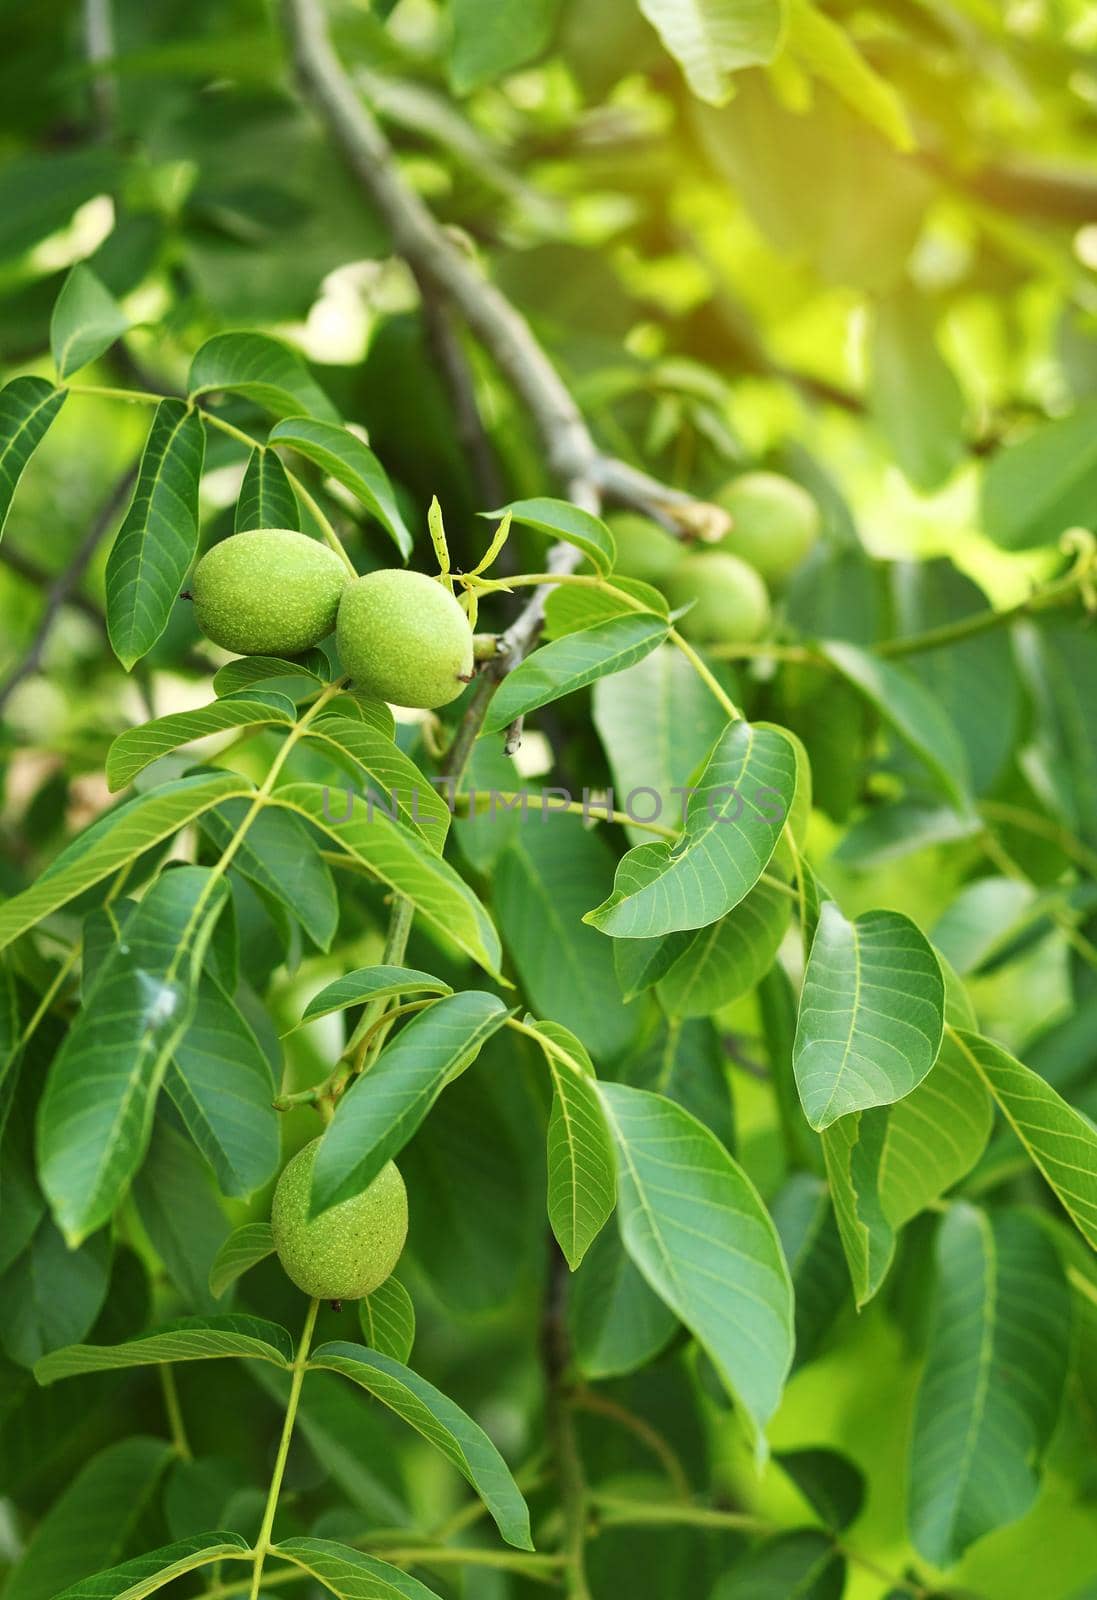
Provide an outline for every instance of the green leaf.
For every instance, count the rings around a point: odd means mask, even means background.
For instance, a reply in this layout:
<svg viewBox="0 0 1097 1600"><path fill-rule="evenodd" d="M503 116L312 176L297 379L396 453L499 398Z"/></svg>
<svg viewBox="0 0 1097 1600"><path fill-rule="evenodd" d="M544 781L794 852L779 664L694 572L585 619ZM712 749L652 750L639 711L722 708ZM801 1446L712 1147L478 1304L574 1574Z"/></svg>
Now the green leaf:
<svg viewBox="0 0 1097 1600"><path fill-rule="evenodd" d="M164 632L197 549L199 488L205 449L203 422L181 401L166 398L158 405L142 458L133 500L111 549L106 568L107 623L112 649L127 671L150 650Z"/></svg>
<svg viewBox="0 0 1097 1600"><path fill-rule="evenodd" d="M385 1047L367 1072L358 1078L342 1098L335 1117L323 1134L313 1173L312 1208L315 1215L363 1191L415 1133L445 1085L470 1065L486 1040L504 1024L508 1012L500 999L484 991L469 990L441 999L411 1019Z"/></svg>
<svg viewBox="0 0 1097 1600"><path fill-rule="evenodd" d="M643 1019L639 1008L625 1009L614 964L612 944L581 920L593 897L608 892L612 882L613 857L602 837L584 828L578 817L548 817L519 824L514 839L494 867L494 905L505 944L532 1008L572 1029L599 1063L615 1058L634 1041Z"/></svg>
<svg viewBox="0 0 1097 1600"><path fill-rule="evenodd" d="M1016 743L1023 711L1021 686L1015 662L1011 629L997 628L974 634L943 649L920 652L909 658L907 665L940 704L965 744L976 794L987 793L999 777ZM894 562L892 569L897 634L912 634L986 612L990 602L982 589L946 559ZM1044 640L1052 630L1040 630Z"/></svg>
<svg viewBox="0 0 1097 1600"><path fill-rule="evenodd" d="M647 611L669 620L670 607L666 597L649 583L625 576L616 570L611 575L612 589L559 584L550 591L545 602L545 637L553 639L586 629L616 617L636 614L637 607L630 602L635 600ZM672 652L684 661L680 651Z"/></svg>
<svg viewBox="0 0 1097 1600"><path fill-rule="evenodd" d="M918 756L962 814L971 812L969 768L965 751L954 726L926 688L908 670L842 641L828 640L819 645L823 653L849 682L864 694L908 747Z"/></svg>
<svg viewBox="0 0 1097 1600"><path fill-rule="evenodd" d="M842 1533L856 1520L864 1504L866 1485L862 1472L848 1457L828 1449L803 1449L775 1454L775 1459L831 1532Z"/></svg>
<svg viewBox="0 0 1097 1600"><path fill-rule="evenodd" d="M858 1310L876 1294L891 1264L895 1241L894 1231L884 1211L879 1192L879 1174L886 1134L886 1111L850 1114L837 1120L823 1131L822 1142L828 1181L841 1240Z"/></svg>
<svg viewBox="0 0 1097 1600"><path fill-rule="evenodd" d="M265 656L244 657L230 661L216 671L213 680L213 691L220 697L246 693L262 685L263 691L280 693L296 702L315 695L330 675L327 659L320 650L313 650L294 661Z"/></svg>
<svg viewBox="0 0 1097 1600"><path fill-rule="evenodd" d="M629 613L552 641L538 648L505 678L493 697L484 725L485 734L506 728L515 718L634 665L666 639L669 624L663 619L644 613Z"/></svg>
<svg viewBox="0 0 1097 1600"><path fill-rule="evenodd" d="M307 728L309 739L325 742L355 774L363 773L381 793L377 802L393 820L397 818L434 848L441 851L452 818L446 800L410 757L405 754L390 736L367 723L340 715L322 715ZM342 809L338 795L333 803L333 809Z"/></svg>
<svg viewBox="0 0 1097 1600"><path fill-rule="evenodd" d="M1097 640L1087 617L1074 624L1045 625L1017 630L1018 657L1033 705L1029 775L1038 771L1039 794L1055 815L1090 844L1097 846L1097 709L1088 687L1097 668Z"/></svg>
<svg viewBox="0 0 1097 1600"><path fill-rule="evenodd" d="M596 1237L573 1278L568 1299L569 1326L576 1362L583 1375L592 1380L623 1376L644 1366L662 1351L680 1326L674 1313L653 1290L625 1250L617 1229L603 1229Z"/></svg>
<svg viewBox="0 0 1097 1600"><path fill-rule="evenodd" d="M484 1431L451 1400L419 1375L387 1357L354 1343L335 1342L322 1345L310 1358L308 1367L337 1371L369 1391L427 1439L459 1470L480 1496L506 1542L520 1549L531 1549L528 1508L504 1461Z"/></svg>
<svg viewBox="0 0 1097 1600"><path fill-rule="evenodd" d="M904 475L915 488L928 492L945 483L964 456L965 401L957 381L937 346L935 325L924 298L908 288L884 297L877 306L872 329L869 411L881 428Z"/></svg>
<svg viewBox="0 0 1097 1600"><path fill-rule="evenodd" d="M300 531L300 512L295 492L281 460L273 450L256 447L249 458L237 500L233 532L264 528L283 528Z"/></svg>
<svg viewBox="0 0 1097 1600"><path fill-rule="evenodd" d="M610 529L600 518L567 501L543 497L513 502L495 511L480 514L493 519L500 519L509 513L513 521L576 547L589 557L596 570L605 576L611 571L616 561L616 542Z"/></svg>
<svg viewBox="0 0 1097 1600"><path fill-rule="evenodd" d="M451 0L453 38L449 56L450 81L456 94L462 95L505 76L539 56L550 43L559 8L559 0Z"/></svg>
<svg viewBox="0 0 1097 1600"><path fill-rule="evenodd" d="M395 1276L391 1276L374 1291L361 1299L358 1306L359 1319L366 1344L373 1350L398 1362L407 1363L414 1343L416 1322L414 1305L408 1292Z"/></svg>
<svg viewBox="0 0 1097 1600"><path fill-rule="evenodd" d="M51 1066L38 1115L38 1159L40 1180L58 1224L71 1246L75 1245L108 1220L126 1191L148 1146L154 1109L165 1068L193 1013L197 977L208 941L227 894L225 884L204 868L182 866L159 877L126 923L123 937L102 963L79 1014Z"/></svg>
<svg viewBox="0 0 1097 1600"><path fill-rule="evenodd" d="M726 725L726 713L680 651L666 643L626 670L596 681L592 696L594 725L608 757L618 798L653 788L663 804L657 820L674 827L683 819L682 793L693 772L700 766ZM645 843L651 835L631 825L625 829L633 845ZM650 809L646 793L636 808L645 817ZM584 594L588 591L559 589L556 593Z"/></svg>
<svg viewBox="0 0 1097 1600"><path fill-rule="evenodd" d="M851 40L846 30L807 0L788 0L789 14L787 49L789 54L828 84L855 112L873 125L901 152L913 150L916 143L903 103L890 82L871 67Z"/></svg>
<svg viewBox="0 0 1097 1600"><path fill-rule="evenodd" d="M1012 551L1054 543L1068 528L1091 525L1094 496L1097 491L1097 402L1090 401L1068 416L1040 425L1021 443L994 452L984 474L981 501L983 530L995 544Z"/></svg>
<svg viewBox="0 0 1097 1600"><path fill-rule="evenodd" d="M391 536L405 561L411 553L413 540L401 514L388 477L375 455L357 436L338 423L308 417L294 416L276 425L269 435L270 446L281 445L292 448L346 487L382 525Z"/></svg>
<svg viewBox="0 0 1097 1600"><path fill-rule="evenodd" d="M165 1086L191 1136L216 1175L221 1192L228 1196L248 1196L269 1181L278 1169L280 1153L279 1119L271 1101L274 1091L269 1063L253 1031L236 1005L209 973L201 974L194 1012L166 1070Z"/></svg>
<svg viewBox="0 0 1097 1600"><path fill-rule="evenodd" d="M844 1116L823 1132L823 1146L839 1228L858 1307L874 1296L892 1262L897 1231L967 1175L979 1160L991 1131L990 1099L951 1034L946 1032L938 1059L930 1073L909 1096L895 1104Z"/></svg>
<svg viewBox="0 0 1097 1600"><path fill-rule="evenodd" d="M996 1044L973 1033L958 1030L952 1035L963 1057L978 1074L1011 1127L1081 1233L1093 1248L1097 1249L1097 1134L1092 1123L1071 1107L1049 1084Z"/></svg>
<svg viewBox="0 0 1097 1600"><path fill-rule="evenodd" d="M937 1566L950 1567L977 1538L1022 1516L1037 1498L1040 1462L1056 1425L1063 1398L1070 1344L1070 1295L1053 1245L1034 1219L1018 1211L1002 1211L992 1218L968 1205L957 1203L943 1220L937 1242L938 1299L927 1359L917 1398L910 1458L909 1520L913 1542L922 1555Z"/></svg>
<svg viewBox="0 0 1097 1600"><path fill-rule="evenodd" d="M256 332L230 332L214 335L199 348L192 362L187 385L189 399L194 400L211 391L240 394L277 417L296 416L302 412L338 423L338 413L322 389L317 385L300 355L282 340Z"/></svg>
<svg viewBox="0 0 1097 1600"><path fill-rule="evenodd" d="M302 1013L301 1024L353 1006L399 995L431 994L448 995L454 991L450 985L422 971L397 966L381 965L355 970L325 986L310 999Z"/></svg>
<svg viewBox="0 0 1097 1600"><path fill-rule="evenodd" d="M106 760L106 776L111 793L127 786L137 774L165 754L194 740L227 730L268 725L293 725L294 713L292 703L272 698L267 700L230 698L218 700L198 710L170 714L121 733L112 743Z"/></svg>
<svg viewBox="0 0 1097 1600"><path fill-rule="evenodd" d="M4 1097L4 1083L19 1057L21 1045L20 1013L14 977L7 960L0 962L0 1136L6 1121L8 1101Z"/></svg>
<svg viewBox="0 0 1097 1600"><path fill-rule="evenodd" d="M647 1281L697 1338L747 1417L762 1450L761 1431L776 1409L793 1355L793 1290L773 1223L752 1184L713 1133L683 1109L659 1095L619 1084L600 1084L599 1089L617 1145L619 1218L625 1247Z"/></svg>
<svg viewBox="0 0 1097 1600"><path fill-rule="evenodd" d="M163 1474L176 1455L167 1440L136 1436L113 1443L88 1460L39 1521L5 1584L6 1600L51 1600L68 1586L90 1573L100 1572L124 1555L153 1497L158 1495Z"/></svg>
<svg viewBox="0 0 1097 1600"><path fill-rule="evenodd" d="M707 1016L752 990L772 965L790 921L792 899L775 886L761 880L741 903L724 917L702 929L669 935L664 944L659 961L666 966L657 981L658 1000L668 1015L679 1017ZM617 948L633 946L621 941Z"/></svg>
<svg viewBox="0 0 1097 1600"><path fill-rule="evenodd" d="M840 1600L846 1588L846 1561L828 1534L812 1529L798 1529L771 1536L735 1564L712 1591L709 1600Z"/></svg>
<svg viewBox="0 0 1097 1600"><path fill-rule="evenodd" d="M648 938L680 930L706 927L740 903L758 880L774 852L795 793L797 761L794 745L775 728L756 728L742 721L729 724L720 736L688 800L685 827L674 845L662 841L633 848L619 862L612 895L583 919L616 938Z"/></svg>
<svg viewBox="0 0 1097 1600"><path fill-rule="evenodd" d="M216 1309L208 1288L209 1271L230 1230L212 1171L165 1099L159 1101L148 1152L133 1184L132 1197L139 1222L166 1274L191 1312L204 1315Z"/></svg>
<svg viewBox="0 0 1097 1600"><path fill-rule="evenodd" d="M11 1360L29 1369L48 1351L84 1337L95 1321L107 1293L110 1274L111 1250L108 1234L99 1232L76 1250L69 1250L53 1222L47 1216L40 1221L28 1243L0 1279L0 1343Z"/></svg>
<svg viewBox="0 0 1097 1600"><path fill-rule="evenodd" d="M50 347L59 379L64 380L102 354L129 328L129 318L91 269L81 262L72 267L55 302L50 325Z"/></svg>
<svg viewBox="0 0 1097 1600"><path fill-rule="evenodd" d="M24 376L13 379L0 390L0 532L1 536L18 482L31 457L66 399L66 393L38 377Z"/></svg>
<svg viewBox="0 0 1097 1600"><path fill-rule="evenodd" d="M272 1553L289 1561L311 1574L328 1590L342 1600L439 1600L434 1592L398 1568L354 1548L327 1540L301 1537L285 1540L272 1547Z"/></svg>
<svg viewBox="0 0 1097 1600"><path fill-rule="evenodd" d="M224 1531L195 1535L168 1545L82 1580L55 1596L52 1600L140 1600L196 1569L224 1559L242 1559L251 1555L248 1544L239 1534Z"/></svg>
<svg viewBox="0 0 1097 1600"><path fill-rule="evenodd" d="M497 974L501 955L497 933L484 907L452 867L418 839L375 809L371 817L366 802L356 797L336 795L333 808L330 792L320 784L292 783L274 791L272 803L296 812L334 840L355 861L397 893L411 901L418 914L493 975Z"/></svg>
<svg viewBox="0 0 1097 1600"><path fill-rule="evenodd" d="M891 1226L897 1229L932 1204L972 1170L984 1150L991 1131L992 1113L990 1097L969 1065L950 1031L946 1033L937 1062L922 1083L907 1097L884 1112L886 1127L877 1177L882 1208Z"/></svg>
<svg viewBox="0 0 1097 1600"><path fill-rule="evenodd" d="M233 859L235 868L290 912L321 951L329 949L337 928L339 915L338 896L333 876L310 831L294 817L270 806L255 815ZM248 802L229 801L213 809L203 818L202 827L220 850L226 848L248 813Z"/></svg>
<svg viewBox="0 0 1097 1600"><path fill-rule="evenodd" d="M575 1271L614 1209L616 1173L613 1144L595 1085L594 1069L583 1045L565 1028L553 1022L530 1021L529 1026L546 1041L543 1051L553 1080L554 1096L548 1131L548 1215L552 1229L571 1270ZM575 1068L561 1061L561 1049Z"/></svg>
<svg viewBox="0 0 1097 1600"><path fill-rule="evenodd" d="M640 10L658 32L668 53L678 61L694 95L710 104L723 105L733 93L729 75L744 68L769 63L778 55L785 29L785 5L782 0L639 0Z"/></svg>
<svg viewBox="0 0 1097 1600"><path fill-rule="evenodd" d="M287 1370L293 1361L293 1343L287 1331L274 1323L246 1315L226 1314L218 1316L183 1318L117 1345L75 1345L48 1354L35 1365L35 1378L43 1386L78 1374L173 1362L238 1357L264 1360Z"/></svg>
<svg viewBox="0 0 1097 1600"><path fill-rule="evenodd" d="M808 1172L793 1172L769 1206L793 1282L795 1301L795 1365L797 1369L815 1358L848 1299L849 1275L827 1183Z"/></svg>
<svg viewBox="0 0 1097 1600"><path fill-rule="evenodd" d="M231 1285L241 1276L275 1251L273 1236L269 1222L248 1223L234 1229L218 1252L209 1273L209 1290L215 1299L220 1299Z"/></svg>
<svg viewBox="0 0 1097 1600"><path fill-rule="evenodd" d="M132 800L96 822L63 851L33 886L0 906L0 949L5 947L26 930L155 845L166 840L227 796L250 793L250 781L227 773L213 778L203 775L168 784Z"/></svg>
<svg viewBox="0 0 1097 1600"><path fill-rule="evenodd" d="M928 1074L939 1052L944 1024L944 981L933 949L914 923L898 912L871 911L850 923L831 900L823 905L805 973L794 1048L794 1068L801 1101L809 1124L819 1132L847 1113L891 1103L908 1094Z"/></svg>

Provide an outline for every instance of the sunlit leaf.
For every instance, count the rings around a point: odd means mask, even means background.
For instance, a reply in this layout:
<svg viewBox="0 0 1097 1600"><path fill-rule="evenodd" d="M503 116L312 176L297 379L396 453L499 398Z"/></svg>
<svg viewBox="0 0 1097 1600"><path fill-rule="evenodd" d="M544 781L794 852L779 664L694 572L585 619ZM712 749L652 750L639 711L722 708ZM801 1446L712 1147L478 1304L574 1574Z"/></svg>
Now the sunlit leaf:
<svg viewBox="0 0 1097 1600"><path fill-rule="evenodd" d="M66 399L66 394L39 377L24 376L15 378L0 390L0 536L3 530L18 482L31 457Z"/></svg>
<svg viewBox="0 0 1097 1600"><path fill-rule="evenodd" d="M404 559L410 555L413 540L401 514L388 477L375 455L357 436L336 422L293 415L276 425L269 437L270 444L289 446L349 489L390 534Z"/></svg>
<svg viewBox="0 0 1097 1600"><path fill-rule="evenodd" d="M584 918L603 932L619 938L648 938L678 930L706 927L740 903L761 876L773 854L793 801L796 783L796 752L791 742L776 730L737 722L726 726L689 796L683 833L673 845L661 841L635 847L619 861L612 895Z"/></svg>
<svg viewBox="0 0 1097 1600"><path fill-rule="evenodd" d="M639 0L641 10L658 32L666 49L679 63L694 94L715 106L724 103L732 93L730 74L744 68L769 63L777 54L785 28L785 6L778 0L690 0Z"/></svg>
<svg viewBox="0 0 1097 1600"><path fill-rule="evenodd" d="M218 1531L196 1535L150 1552L106 1571L83 1579L53 1598L53 1600L140 1600L191 1572L220 1560L245 1558L251 1554L246 1540L234 1532Z"/></svg>
<svg viewBox="0 0 1097 1600"><path fill-rule="evenodd" d="M106 958L50 1070L38 1117L38 1157L41 1183L60 1228L73 1246L107 1220L135 1175L148 1144L155 1101L168 1062L192 1015L201 960L228 890L206 868L184 867L161 875L126 923L122 938Z"/></svg>
<svg viewBox="0 0 1097 1600"><path fill-rule="evenodd" d="M926 1076L938 1055L943 1031L944 983L935 955L916 925L898 912L873 911L849 922L831 900L823 904L804 979L794 1050L796 1080L805 1114L812 1127L820 1131L845 1114L902 1099Z"/></svg>
<svg viewBox="0 0 1097 1600"><path fill-rule="evenodd" d="M198 497L206 437L200 418L181 401L167 399L158 405L142 458L134 497L112 546L106 568L107 618L111 646L127 671L150 650L164 631L196 553L198 533Z"/></svg>
<svg viewBox="0 0 1097 1600"><path fill-rule="evenodd" d="M506 728L515 718L585 687L603 677L630 668L665 640L669 626L663 619L643 613L632 613L599 623L581 632L570 633L542 646L505 677L492 700L483 730L488 733Z"/></svg>
<svg viewBox="0 0 1097 1600"><path fill-rule="evenodd" d="M163 755L194 740L227 730L278 724L289 726L294 720L292 703L279 703L281 697L271 696L265 700L226 697L196 711L175 713L125 731L114 740L107 757L106 774L109 787L114 792L126 787L137 774Z"/></svg>
<svg viewBox="0 0 1097 1600"><path fill-rule="evenodd" d="M83 1373L172 1362L239 1357L256 1358L288 1369L293 1359L293 1344L288 1332L272 1322L245 1315L230 1314L182 1319L116 1345L76 1345L50 1353L36 1364L35 1377L43 1385Z"/></svg>
<svg viewBox="0 0 1097 1600"><path fill-rule="evenodd" d="M237 501L233 532L264 528L300 529L300 515L295 492L281 460L274 451L257 447L249 458Z"/></svg>
<svg viewBox="0 0 1097 1600"><path fill-rule="evenodd" d="M584 1046L568 1030L553 1022L539 1022L529 1019L529 1026L547 1042L543 1052L553 1080L554 1096L548 1131L548 1216L555 1236L573 1272L577 1267L615 1208L615 1164L612 1140L594 1083L594 1071Z"/></svg>
<svg viewBox="0 0 1097 1600"><path fill-rule="evenodd" d="M258 332L229 332L215 335L199 348L192 362L187 385L189 397L197 399L210 392L228 392L243 395L279 418L303 413L337 422L339 414L309 372L301 356L283 341Z"/></svg>
<svg viewBox="0 0 1097 1600"><path fill-rule="evenodd" d="M1034 1220L1021 1212L1007 1211L991 1217L965 1204L956 1204L943 1221L937 1243L938 1298L926 1365L917 1398L910 1461L909 1518L916 1549L937 1566L951 1566L974 1540L1024 1514L1039 1493L1039 1463L1054 1430L1062 1403L1070 1343L1069 1293L1054 1247Z"/></svg>
<svg viewBox="0 0 1097 1600"><path fill-rule="evenodd" d="M749 1419L757 1440L777 1406L793 1354L793 1291L773 1223L750 1181L713 1134L680 1107L659 1095L615 1083L598 1086L618 1150L618 1212L625 1246L647 1281L697 1338Z"/></svg>
<svg viewBox="0 0 1097 1600"><path fill-rule="evenodd" d="M500 1454L482 1429L443 1393L413 1371L377 1352L352 1343L336 1342L323 1345L310 1356L309 1366L338 1372L365 1388L419 1432L461 1472L480 1495L506 1542L522 1549L532 1549L527 1506Z"/></svg>
<svg viewBox="0 0 1097 1600"><path fill-rule="evenodd" d="M362 1298L358 1305L359 1320L365 1342L371 1349L402 1363L407 1362L414 1344L416 1321L414 1305L408 1292L396 1276L390 1276L378 1288Z"/></svg>
<svg viewBox="0 0 1097 1600"><path fill-rule="evenodd" d="M92 270L81 262L70 270L54 305L50 328L50 346L59 379L64 380L99 356L114 343L129 326L129 318Z"/></svg>
<svg viewBox="0 0 1097 1600"><path fill-rule="evenodd" d="M472 1063L483 1044L504 1022L508 1013L502 1001L487 992L468 990L443 998L412 1018L381 1052L369 1071L358 1078L340 1101L336 1116L323 1134L313 1172L312 1207L317 1214L363 1191L385 1165L410 1139L447 1083Z"/></svg>
<svg viewBox="0 0 1097 1600"><path fill-rule="evenodd" d="M233 1283L253 1266L273 1253L275 1246L269 1222L245 1224L233 1230L218 1253L209 1274L209 1289L215 1299L219 1299Z"/></svg>

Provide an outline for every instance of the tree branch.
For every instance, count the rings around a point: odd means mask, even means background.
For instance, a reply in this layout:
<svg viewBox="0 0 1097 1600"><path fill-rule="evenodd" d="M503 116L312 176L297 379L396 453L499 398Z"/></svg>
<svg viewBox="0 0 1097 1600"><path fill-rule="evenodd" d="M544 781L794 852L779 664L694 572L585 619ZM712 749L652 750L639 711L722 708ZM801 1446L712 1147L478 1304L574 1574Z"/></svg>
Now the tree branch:
<svg viewBox="0 0 1097 1600"><path fill-rule="evenodd" d="M423 201L403 183L385 135L333 50L319 0L283 0L283 15L295 72L303 95L324 120L366 198L388 226L395 250L408 264L422 289L454 307L489 353L535 423L553 476L657 516L683 538L719 539L730 525L727 514L601 453L574 398L532 332L527 321L438 222Z"/></svg>
<svg viewBox="0 0 1097 1600"><path fill-rule="evenodd" d="M63 607L72 600L102 625L103 617L90 603L77 601L74 594L100 542L132 494L137 476L135 465L119 478L64 569L50 584L43 611L33 638L25 654L8 675L0 688L0 711L4 707L19 684L37 672L41 664L48 638ZM5 558L13 569L34 581L41 581L44 575L31 563L20 562L6 551Z"/></svg>

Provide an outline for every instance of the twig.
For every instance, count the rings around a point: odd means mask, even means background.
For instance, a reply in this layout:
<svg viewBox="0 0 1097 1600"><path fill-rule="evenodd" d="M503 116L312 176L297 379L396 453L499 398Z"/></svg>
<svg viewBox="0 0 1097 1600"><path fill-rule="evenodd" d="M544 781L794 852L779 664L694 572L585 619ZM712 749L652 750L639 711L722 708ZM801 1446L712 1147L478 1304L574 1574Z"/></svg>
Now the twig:
<svg viewBox="0 0 1097 1600"><path fill-rule="evenodd" d="M420 197L403 182L384 133L333 50L319 0L283 0L283 15L294 67L303 95L325 121L363 193L388 226L397 253L408 263L421 288L454 307L492 358L532 418L540 436L551 473L561 482L582 482L597 501L602 495L649 512L656 511L685 537L718 537L728 527L727 514L603 454L598 448L574 398L530 329L528 322L438 222Z"/></svg>
<svg viewBox="0 0 1097 1600"><path fill-rule="evenodd" d="M131 495L138 472L136 466L127 471L116 483L65 567L50 584L46 596L45 605L33 638L25 654L8 675L0 689L0 711L4 707L18 685L37 672L41 664L49 636L63 607L67 604L81 580L100 542ZM103 618L96 608L91 607L91 613L100 624ZM24 575L31 575L24 566ZM8 562L17 570L15 562Z"/></svg>
<svg viewBox="0 0 1097 1600"><path fill-rule="evenodd" d="M584 1387L575 1394L572 1401L575 1407L595 1415L600 1415L614 1421L634 1434L659 1461L675 1492L682 1501L689 1501L691 1489L687 1475L676 1453L662 1434L643 1418L599 1392Z"/></svg>
<svg viewBox="0 0 1097 1600"><path fill-rule="evenodd" d="M116 95L114 77L108 66L115 53L111 0L84 0L83 9L84 44L85 55L91 71L90 92L95 123L100 138L107 139L113 131L116 112Z"/></svg>
<svg viewBox="0 0 1097 1600"><path fill-rule="evenodd" d="M587 1489L578 1444L568 1385L571 1356L566 1321L568 1266L555 1240L550 1238L550 1262L542 1322L542 1355L545 1373L548 1428L558 1473L564 1525L565 1587L569 1600L592 1600L586 1574L585 1551L587 1516Z"/></svg>
<svg viewBox="0 0 1097 1600"><path fill-rule="evenodd" d="M450 398L458 441L469 462L476 493L481 503L492 507L502 505L507 497L506 486L495 451L482 419L469 363L447 306L431 293L425 291L422 296L422 316L428 343Z"/></svg>

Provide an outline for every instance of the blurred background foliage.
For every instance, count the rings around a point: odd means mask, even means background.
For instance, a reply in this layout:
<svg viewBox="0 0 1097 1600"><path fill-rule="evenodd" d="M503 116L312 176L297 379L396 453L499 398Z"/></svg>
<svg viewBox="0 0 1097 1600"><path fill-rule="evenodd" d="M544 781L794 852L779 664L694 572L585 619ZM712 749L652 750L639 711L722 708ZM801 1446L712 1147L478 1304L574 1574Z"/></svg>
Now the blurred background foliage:
<svg viewBox="0 0 1097 1600"><path fill-rule="evenodd" d="M825 544L783 601L787 629L869 642L1025 594L1058 566L1054 548L996 537L981 491L990 464L1069 413L1097 422L1097 11L1082 0L837 0L823 13L796 3L772 62L728 74L711 58L676 61L641 8L624 0L527 0L519 29L502 27L491 0L381 0L331 7L336 43L397 149L401 173L530 319L607 449L704 498L744 465L774 466L808 484L826 512ZM222 327L278 333L305 354L344 416L363 427L398 488L427 564L426 506L440 497L456 564L472 566L486 539L475 512L553 487L526 418L482 351L466 348L489 447L471 445L413 279L290 82L276 19L261 0L37 1L0 14L0 375L48 371L48 317L67 268L83 259L122 302L135 328L88 376L101 384L181 389L192 352ZM140 449L146 415L99 398L67 405L26 474L0 547L0 693L4 705L0 889L21 884L109 800L101 772L110 739L127 723L204 702L217 653L199 640L185 606L131 679L104 647L102 539L27 671L51 582L69 568ZM540 1140L529 1132L534 1073L491 1070L498 1042L441 1104L404 1166L419 1205L414 1250L428 1288L419 1361L477 1413L511 1459L524 1455L539 1379L532 1355L543 1226ZM862 782L848 751L862 712L805 673L783 677L775 710L810 738L819 796L812 850L848 910L894 905L922 922L965 972L986 1030L1062 1069L1092 1114L1096 1031L1056 1057L1073 1006L1093 1018L1093 984L1040 913L1039 894L1063 869L1054 840L1009 835L1032 883L963 914L980 847L929 840L914 853L873 832L871 806L903 769L895 752ZM867 1470L871 1490L855 1543L893 1571L904 1566L902 1457L924 1325L925 1234L917 1225L905 1236L900 1287L857 1319L846 1306L820 1355L793 1381L773 1432L779 1448L828 1440ZM1072 1596L1094 1567L1093 1364L1059 1435L1038 1508L968 1553L957 1579L985 1596ZM39 1514L97 1449L155 1426L156 1379L92 1380L41 1393L12 1365L0 1425L0 1489L25 1516ZM374 1414L315 1383L289 1497L307 1510L332 1482L331 1530L364 1511L384 1520L395 1499L440 1521L449 1492L424 1448L390 1454ZM1042 705L1002 634L917 666L960 723L981 794L1003 806L1035 804ZM167 1266L152 1292L172 1306L172 1224L216 1247L228 1226L193 1151L164 1130L130 1208L95 1338L120 1337L150 1291L137 1257ZM197 1460L140 1503L124 1547L148 1546L140 1520L177 1535L262 1477L263 1453L231 1372L211 1367L179 1378ZM686 1462L763 1509L790 1516L793 1493L774 1467L758 1487L719 1409L697 1423L674 1356L609 1388L665 1430ZM632 1531L600 1540L592 1557L630 1597L702 1592L688 1534ZM250 978L258 990L276 970L275 1024L286 1028L332 965L282 946L268 911L239 894ZM746 1068L734 1070L739 1156L768 1195L783 1172L769 1093ZM207 544L226 530L244 462L229 440L211 438L202 517ZM387 561L385 540L326 484L322 494L362 569ZM600 1471L636 1479L636 1449L593 1418L583 1445ZM560 768L605 773L588 724L557 729ZM257 1270L249 1302L277 1316L293 1296L270 1264ZM302 1078L326 1057L336 1035L318 1022L293 1041ZM1077 492L1097 507L1097 452L1086 430L1072 458ZM717 1018L749 1057L761 1027L753 999ZM361 957L376 958L379 926L367 904L361 916ZM553 758L534 735L524 758L534 778ZM1091 639L1075 699L1097 694ZM853 1572L852 1600L883 1593L870 1572ZM481 1573L476 1600L522 1592ZM456 1205L451 1173L477 1174ZM49 1600L18 1585L10 1600Z"/></svg>

